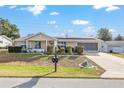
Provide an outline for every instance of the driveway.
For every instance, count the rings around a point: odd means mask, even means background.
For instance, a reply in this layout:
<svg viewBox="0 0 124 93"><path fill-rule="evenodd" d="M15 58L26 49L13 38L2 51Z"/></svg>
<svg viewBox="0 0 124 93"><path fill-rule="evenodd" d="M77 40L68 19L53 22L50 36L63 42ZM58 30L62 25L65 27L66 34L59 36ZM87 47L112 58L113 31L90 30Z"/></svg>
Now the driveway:
<svg viewBox="0 0 124 93"><path fill-rule="evenodd" d="M83 79L73 78L75 79L71 78L0 78L0 88L124 88L124 80L118 80L102 79Z"/></svg>
<svg viewBox="0 0 124 93"><path fill-rule="evenodd" d="M103 78L124 78L124 59L118 57L105 53L98 53L98 55L86 55L86 56L97 64L105 70L106 70L105 73L104 73L100 76Z"/></svg>

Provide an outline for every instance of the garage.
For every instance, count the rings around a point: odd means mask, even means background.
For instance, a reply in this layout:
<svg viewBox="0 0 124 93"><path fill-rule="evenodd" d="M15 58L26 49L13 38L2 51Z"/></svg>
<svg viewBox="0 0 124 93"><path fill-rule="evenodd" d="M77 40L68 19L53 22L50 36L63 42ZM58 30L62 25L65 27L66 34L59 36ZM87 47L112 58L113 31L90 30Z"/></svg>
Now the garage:
<svg viewBox="0 0 124 93"><path fill-rule="evenodd" d="M104 44L104 48L105 46L104 51L109 52L122 53L124 53L124 41L106 41Z"/></svg>
<svg viewBox="0 0 124 93"><path fill-rule="evenodd" d="M123 46L119 46L117 47L113 47L113 52L118 53L123 53L124 51L124 50Z"/></svg>
<svg viewBox="0 0 124 93"><path fill-rule="evenodd" d="M98 49L98 43L84 43L83 46L84 46L84 50L90 50L97 51Z"/></svg>

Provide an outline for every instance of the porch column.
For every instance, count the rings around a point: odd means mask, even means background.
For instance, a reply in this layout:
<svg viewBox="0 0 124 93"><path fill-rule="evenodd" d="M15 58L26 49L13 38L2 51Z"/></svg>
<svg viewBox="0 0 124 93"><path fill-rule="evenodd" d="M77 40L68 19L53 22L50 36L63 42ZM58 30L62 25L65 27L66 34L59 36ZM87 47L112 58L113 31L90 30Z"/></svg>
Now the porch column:
<svg viewBox="0 0 124 93"><path fill-rule="evenodd" d="M57 40L54 40L54 53L55 51L55 47L59 46L57 44Z"/></svg>
<svg viewBox="0 0 124 93"><path fill-rule="evenodd" d="M48 41L46 39L46 53L47 51Z"/></svg>
<svg viewBox="0 0 124 93"><path fill-rule="evenodd" d="M25 44L26 42L26 48L28 48L28 40L26 40Z"/></svg>

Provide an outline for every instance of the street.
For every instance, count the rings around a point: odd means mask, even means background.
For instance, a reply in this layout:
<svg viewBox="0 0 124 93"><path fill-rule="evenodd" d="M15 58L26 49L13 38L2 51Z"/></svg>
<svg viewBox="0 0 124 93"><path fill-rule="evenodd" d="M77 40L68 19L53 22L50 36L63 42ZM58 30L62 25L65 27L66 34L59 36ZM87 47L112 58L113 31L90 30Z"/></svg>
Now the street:
<svg viewBox="0 0 124 93"><path fill-rule="evenodd" d="M110 79L79 79L73 78L75 79L69 78L0 78L0 88L124 88L124 80Z"/></svg>

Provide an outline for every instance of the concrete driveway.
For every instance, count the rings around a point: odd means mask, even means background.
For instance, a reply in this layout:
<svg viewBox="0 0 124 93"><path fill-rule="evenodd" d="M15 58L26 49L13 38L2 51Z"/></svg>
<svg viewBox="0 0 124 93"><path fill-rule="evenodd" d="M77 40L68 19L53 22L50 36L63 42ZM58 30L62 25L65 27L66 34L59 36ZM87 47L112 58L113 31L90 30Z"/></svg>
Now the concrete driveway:
<svg viewBox="0 0 124 93"><path fill-rule="evenodd" d="M86 55L86 56L97 64L105 70L106 70L105 73L104 73L100 76L103 78L124 78L124 59L118 57L105 53L98 53L98 55Z"/></svg>

